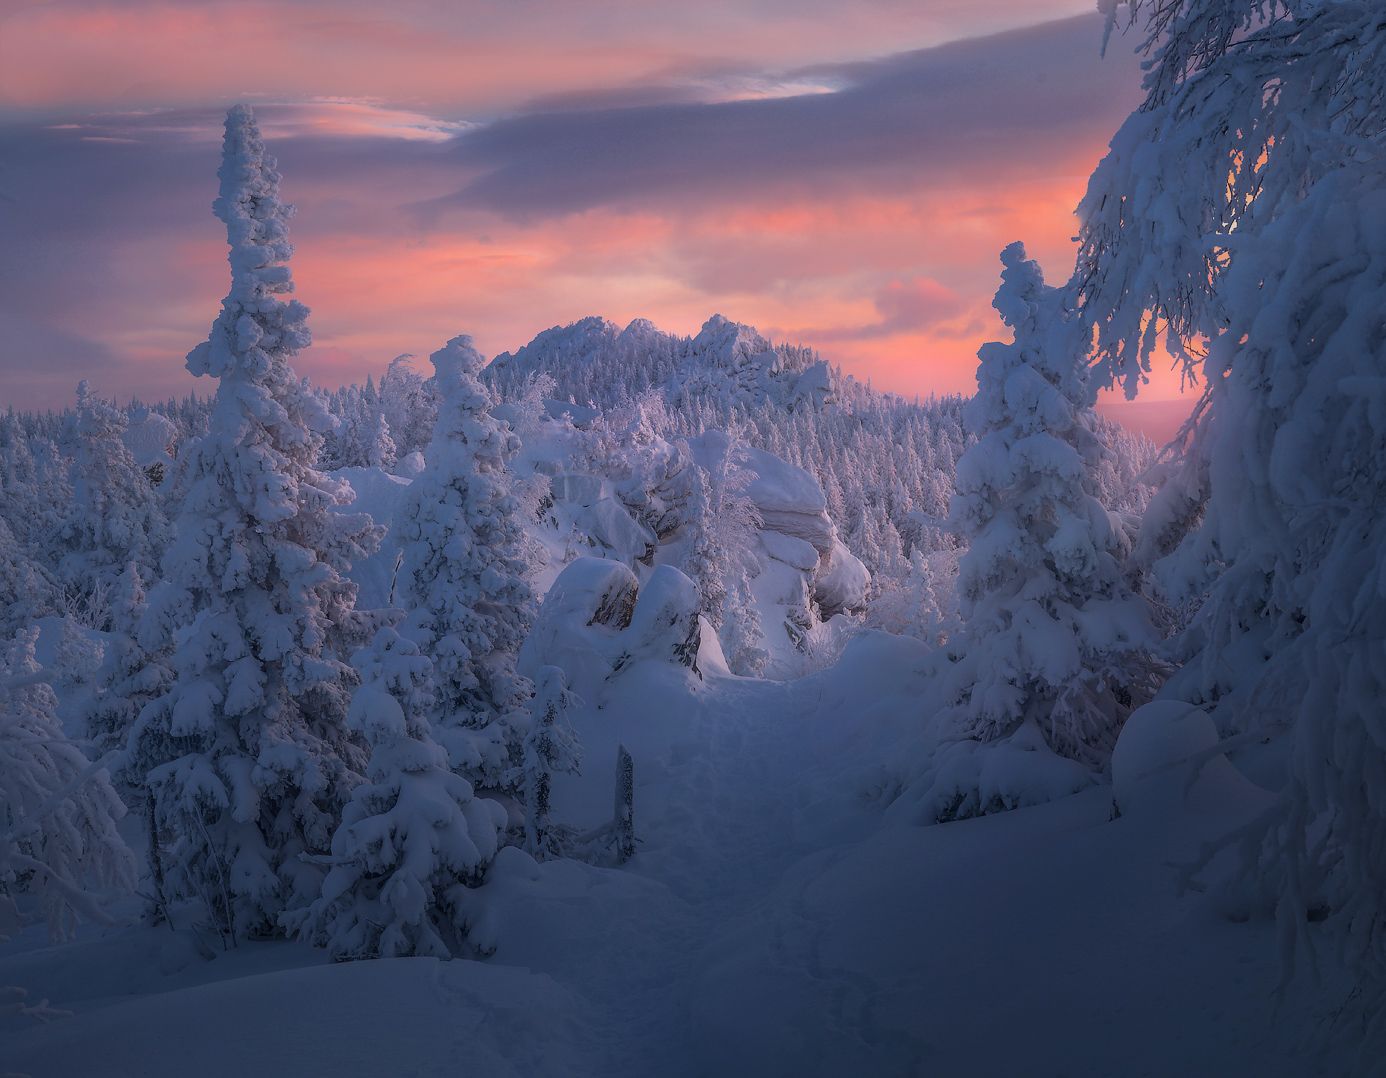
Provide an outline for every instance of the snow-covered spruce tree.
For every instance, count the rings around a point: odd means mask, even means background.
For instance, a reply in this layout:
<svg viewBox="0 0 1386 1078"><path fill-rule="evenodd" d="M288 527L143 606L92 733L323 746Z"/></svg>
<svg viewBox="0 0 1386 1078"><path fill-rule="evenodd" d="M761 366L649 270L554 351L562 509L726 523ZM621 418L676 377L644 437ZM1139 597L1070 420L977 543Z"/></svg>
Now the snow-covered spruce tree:
<svg viewBox="0 0 1386 1078"><path fill-rule="evenodd" d="M0 518L0 635L8 636L19 629L26 627L39 617L54 610L58 599L58 585L51 575L27 553L5 519Z"/></svg>
<svg viewBox="0 0 1386 1078"><path fill-rule="evenodd" d="M352 561L375 550L381 532L366 516L338 513L353 498L349 487L314 470L327 415L290 367L290 358L309 342L305 306L278 298L292 290L287 222L292 209L278 200L279 175L265 150L250 108L236 105L228 114L215 214L227 224L233 284L207 341L188 354L190 372L220 378L207 435L183 450L178 461L176 534L144 618L170 642L171 690L144 708L129 741L130 766L142 771L155 800L157 824L178 838L168 862L170 885L202 900L225 941L273 930L280 912L317 893L320 871L298 855L324 852L365 758L364 748L344 722L356 676L344 659L370 628L354 607L356 587L344 577Z"/></svg>
<svg viewBox="0 0 1386 1078"><path fill-rule="evenodd" d="M909 568L903 578L887 585L870 605L866 624L899 635L912 636L936 647L948 640L956 630L958 614L955 583L958 571L956 551L945 548L926 553L922 547L917 547L909 554Z"/></svg>
<svg viewBox="0 0 1386 1078"><path fill-rule="evenodd" d="M21 631L0 655L0 922L12 922L17 914L15 895L35 895L53 939L69 938L79 917L105 921L96 897L101 892L133 885L133 860L116 827L126 810L110 785L106 771L66 737L56 715L57 699L35 659L36 627Z"/></svg>
<svg viewBox="0 0 1386 1078"><path fill-rule="evenodd" d="M686 510L693 532L685 562L685 571L698 588L702 613L716 629L731 671L744 676L756 676L763 672L768 656L763 647L763 633L751 584L760 515L746 492L753 475L743 462L745 450L738 436L725 436L708 470L697 468Z"/></svg>
<svg viewBox="0 0 1386 1078"><path fill-rule="evenodd" d="M162 858L152 799L142 769L131 766L132 760L123 750L144 706L168 693L173 675L165 654L150 655L137 639L147 606L143 582L135 563L131 561L116 582L110 596L110 625L94 687L86 700L82 718L86 736L96 757L115 752L110 772L123 801L143 820L147 836L149 917L156 921L166 915Z"/></svg>
<svg viewBox="0 0 1386 1078"><path fill-rule="evenodd" d="M58 569L65 585L87 594L111 588L128 563L134 562L141 573L152 576L167 539L167 523L156 495L122 438L128 426L123 411L92 394L86 380L78 385L76 411L73 423L72 501L60 535L64 547Z"/></svg>
<svg viewBox="0 0 1386 1078"><path fill-rule="evenodd" d="M367 466L388 470L397 463L397 449L391 435L389 425L384 415L378 411L369 414L369 426L365 449L365 462ZM363 396L363 405L369 406Z"/></svg>
<svg viewBox="0 0 1386 1078"><path fill-rule="evenodd" d="M438 412L438 403L430 392L430 386L410 365L411 356L406 354L394 358L380 381L378 393L378 405L388 424L398 456L425 450L430 441Z"/></svg>
<svg viewBox="0 0 1386 1078"><path fill-rule="evenodd" d="M570 691L563 670L554 666L544 666L538 675L531 705L531 724L523 743L522 773L517 783L522 791L525 805L525 849L536 858L555 856L561 852L557 836L553 833L550 822L552 777L556 774L578 772L581 753L567 716L577 704L577 697Z"/></svg>
<svg viewBox="0 0 1386 1078"><path fill-rule="evenodd" d="M72 500L68 460L59 451L51 436L57 433L56 424L43 422L41 417L20 417L11 411L0 424L0 513L27 554L51 573L56 569L57 553L53 539L61 531Z"/></svg>
<svg viewBox="0 0 1386 1078"><path fill-rule="evenodd" d="M518 438L490 412L492 397L477 377L485 362L467 336L458 336L432 355L439 406L437 425L426 452L426 466L411 487L395 523L402 548L401 603L409 613L405 630L433 660L435 701L430 717L435 739L447 749L454 768L481 788L502 788L521 757L532 685L515 671L516 656L532 622L536 605L530 584L529 549L519 521L508 464L520 447Z"/></svg>
<svg viewBox="0 0 1386 1078"><path fill-rule="evenodd" d="M132 560L118 579L110 595L111 626L107 635L94 691L85 710L85 733L98 754L122 750L144 705L168 692L168 667L152 659L139 644L136 635L147 605L144 584L137 565ZM142 783L143 775L125 776L119 773L116 778L132 780L137 785Z"/></svg>
<svg viewBox="0 0 1386 1078"><path fill-rule="evenodd" d="M352 699L348 722L372 747L365 782L356 788L332 840L331 865L319 896L308 909L287 912L283 920L291 930L326 947L335 958L350 959L420 955L447 958L460 951L467 925L460 901L467 886L476 883L496 852L507 814L497 802L475 797L470 783L450 770L447 753L433 741L426 716L431 702L429 662L414 643L390 628L381 628L372 643L353 658L362 680Z"/></svg>
<svg viewBox="0 0 1386 1078"><path fill-rule="evenodd" d="M722 542L723 536L712 513L713 498L710 478L706 470L694 465L691 497L687 504L687 514L692 527L692 537L683 567L685 572L697 587L702 613L715 628L719 626L727 595L725 572L729 558Z"/></svg>
<svg viewBox="0 0 1386 1078"><path fill-rule="evenodd" d="M1132 384L1153 343L1139 326L1166 328L1171 347L1206 384L1204 401L1186 434L1181 470L1153 502L1145 525L1159 578L1174 599L1193 595L1201 603L1181 644L1189 662L1176 684L1183 696L1209 706L1224 730L1291 728L1294 748L1287 785L1277 806L1250 836L1258 846L1251 876L1272 888L1285 940L1306 940L1308 911L1327 910L1352 956L1380 975L1386 965L1386 810L1378 793L1386 782L1386 742L1380 727L1386 672L1386 208L1386 24L1379 3L1362 0L1215 3L1208 0L1136 0L1128 12L1146 31L1146 103L1123 126L1093 178L1084 205L1079 280L1106 374Z"/></svg>
<svg viewBox="0 0 1386 1078"><path fill-rule="evenodd" d="M1015 335L1012 343L986 343L979 352L978 391L965 413L976 442L960 459L950 518L970 545L960 562L959 586L963 633L952 649L961 657L949 678L953 711L967 735L986 742L1007 736L1032 723L1055 753L1096 769L1104 766L1125 716L1158 689L1157 668L1148 650L1154 643L1144 603L1127 590L1119 568L1126 541L1116 521L1094 496L1094 466L1102 453L1082 365L1059 290L1044 285L1040 269L1017 242L1002 251L1002 282L993 303Z"/></svg>

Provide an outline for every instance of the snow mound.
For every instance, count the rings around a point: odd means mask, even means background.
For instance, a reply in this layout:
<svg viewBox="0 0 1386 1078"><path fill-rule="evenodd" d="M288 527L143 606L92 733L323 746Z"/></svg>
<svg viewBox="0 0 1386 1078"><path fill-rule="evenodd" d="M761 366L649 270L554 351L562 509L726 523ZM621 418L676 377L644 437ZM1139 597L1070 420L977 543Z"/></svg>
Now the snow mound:
<svg viewBox="0 0 1386 1078"><path fill-rule="evenodd" d="M1220 736L1211 716L1205 710L1181 701L1159 700L1137 709L1126 721L1113 752L1111 764L1114 801L1124 817L1159 819L1181 811L1208 813L1270 796L1248 780L1219 749Z"/></svg>
<svg viewBox="0 0 1386 1078"><path fill-rule="evenodd" d="M394 475L408 479L414 478L422 473L426 465L423 453L417 450L400 456L394 467Z"/></svg>
<svg viewBox="0 0 1386 1078"><path fill-rule="evenodd" d="M964 740L939 745L924 776L906 789L891 807L889 815L904 822L924 824L941 823L1045 804L1081 791L1093 784L1096 776L1078 763L1055 754L1047 745L1040 730L1028 722L1008 737L988 742Z"/></svg>
<svg viewBox="0 0 1386 1078"><path fill-rule="evenodd" d="M831 553L836 534L834 526L827 513L826 499L817 480L806 471L764 451L751 447L741 447L741 464L752 475L745 492L762 517L763 527L808 542L823 556ZM724 432L711 430L688 442L697 464L714 473L730 447L730 440Z"/></svg>
<svg viewBox="0 0 1386 1078"><path fill-rule="evenodd" d="M813 574L811 590L825 617L864 608L871 575L865 566L841 541L827 511L826 500L819 482L808 472L764 451L742 446L743 465L752 476L745 492L762 518L762 537L769 557ZM714 472L729 449L730 441L725 433L711 429L688 443L698 465ZM810 566L806 546L818 555Z"/></svg>
<svg viewBox="0 0 1386 1078"><path fill-rule="evenodd" d="M634 518L626 507L615 495L613 485L601 477L588 474L556 474L549 479L552 499L566 507L566 517L579 532L593 541L609 556L630 562L649 559L657 541L653 532Z"/></svg>
<svg viewBox="0 0 1386 1078"><path fill-rule="evenodd" d="M4 1052L6 1069L39 1076L99 1073L107 1078L243 1078L247 1075L391 1075L442 1076L458 1074L459 1058L467 1059L466 1072L496 1076L554 1073L547 1055L556 1029L576 1044L589 1039L583 1029L584 1001L546 975L499 964L412 958L314 966L249 976L143 997L8 1034ZM381 1007L390 1011L389 1036L381 1036Z"/></svg>
<svg viewBox="0 0 1386 1078"><path fill-rule="evenodd" d="M582 698L593 702L603 680L609 675L616 650L615 635L629 625L636 600L638 581L631 569L621 562L593 557L578 557L560 572L543 600L531 632L521 648L519 670L533 679L544 666L557 666L567 674L571 688Z"/></svg>

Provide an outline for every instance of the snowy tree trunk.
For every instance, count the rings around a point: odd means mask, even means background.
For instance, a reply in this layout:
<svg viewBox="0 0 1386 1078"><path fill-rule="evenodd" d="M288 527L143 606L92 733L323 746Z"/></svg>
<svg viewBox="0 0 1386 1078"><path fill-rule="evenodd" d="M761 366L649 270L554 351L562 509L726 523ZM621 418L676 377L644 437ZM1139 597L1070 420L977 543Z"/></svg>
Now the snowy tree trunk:
<svg viewBox="0 0 1386 1078"><path fill-rule="evenodd" d="M614 829L617 861L623 864L629 861L635 854L635 840L633 810L634 791L633 760L625 745L618 745L614 807Z"/></svg>

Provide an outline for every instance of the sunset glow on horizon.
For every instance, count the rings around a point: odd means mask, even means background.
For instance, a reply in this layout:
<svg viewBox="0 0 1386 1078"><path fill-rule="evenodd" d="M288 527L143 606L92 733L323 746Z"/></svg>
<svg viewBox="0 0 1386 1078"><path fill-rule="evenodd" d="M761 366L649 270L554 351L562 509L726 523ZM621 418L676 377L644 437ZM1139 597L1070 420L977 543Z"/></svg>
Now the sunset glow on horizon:
<svg viewBox="0 0 1386 1078"><path fill-rule="evenodd" d="M810 345L851 374L903 395L972 392L978 345L1002 332L991 306L1002 246L1021 238L1055 283L1072 270L1074 208L1115 127L1137 99L1139 67L1125 39L1100 56L1101 25L1088 0L914 4L877 0L847 24L826 3L712 3L699 9L609 1L575 12L554 4L460 5L452 15L412 2L384 12L358 4L200 5L66 0L23 6L0 18L0 217L11 256L0 280L6 402L22 408L64 406L81 376L110 396L156 398L197 388L181 362L215 316L226 281L225 238L211 212L222 113L233 99L254 103L297 212L293 271L316 341L296 365L320 385L365 379L399 353L427 354L455 333L470 332L488 355L517 348L543 329L594 314L622 323L644 316L670 332L692 334L714 312L750 324L774 339ZM1178 377L1157 371L1143 401L1177 397Z"/></svg>

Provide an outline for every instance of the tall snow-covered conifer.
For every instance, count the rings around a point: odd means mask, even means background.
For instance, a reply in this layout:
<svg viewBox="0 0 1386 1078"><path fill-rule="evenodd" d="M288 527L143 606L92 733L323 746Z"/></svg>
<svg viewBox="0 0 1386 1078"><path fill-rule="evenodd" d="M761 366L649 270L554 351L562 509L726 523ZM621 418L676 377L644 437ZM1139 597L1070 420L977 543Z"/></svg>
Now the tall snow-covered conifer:
<svg viewBox="0 0 1386 1078"><path fill-rule="evenodd" d="M346 711L357 679L345 659L366 632L366 619L354 609L355 587L344 575L351 563L376 549L381 531L367 517L336 512L352 500L351 488L314 470L327 416L290 367L290 359L310 341L303 304L279 298L293 290L287 224L292 208L279 201L279 177L248 106L235 106L227 115L216 214L227 226L233 284L207 340L188 354L189 371L221 379L206 436L185 448L178 461L176 534L145 618L170 632L172 689L144 709L130 740L131 766L145 769L159 824L178 837L169 864L171 884L203 899L224 939L274 930L279 913L316 893L320 872L298 855L326 851L341 811L365 761L364 745L346 728Z"/></svg>
<svg viewBox="0 0 1386 1078"><path fill-rule="evenodd" d="M1146 100L1116 134L1080 208L1082 311L1095 332L1101 372L1135 392L1159 330L1205 388L1205 398L1185 432L1182 456L1146 516L1144 547L1171 598L1192 598L1199 608L1181 642L1187 664L1172 687L1189 700L1210 707L1223 730L1290 730L1295 748L1283 796L1263 822L1261 856L1251 874L1276 891L1284 939L1306 940L1309 909L1328 909L1352 956L1386 975L1386 807L1377 793L1386 781L1386 743L1380 722L1386 685L1386 181L1386 21L1376 0L1133 0L1126 9L1145 34Z"/></svg>
<svg viewBox="0 0 1386 1078"><path fill-rule="evenodd" d="M968 406L967 421L978 440L960 459L951 519L970 544L960 563L959 587L965 631L951 692L966 732L983 741L1006 736L1032 722L1056 753L1092 766L1103 765L1125 716L1158 688L1148 650L1154 644L1145 605L1125 587L1119 566L1126 540L1113 518L1094 496L1095 466L1102 451L1088 397L1085 372L1059 290L1046 286L1039 267L1017 242L1002 251L1003 274L994 305L1014 334L1013 343L988 343L979 351L978 392Z"/></svg>
<svg viewBox="0 0 1386 1078"><path fill-rule="evenodd" d="M432 717L434 737L446 748L455 769L486 789L503 785L520 758L532 687L515 669L516 656L533 620L535 603L530 584L531 569L508 464L519 448L518 438L491 413L491 396L478 377L485 363L468 336L458 336L432 355L439 406L436 429L426 452L426 468L415 480L395 522L402 547L402 603L410 613L406 629L433 660L435 700Z"/></svg>

